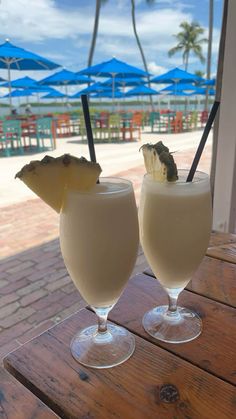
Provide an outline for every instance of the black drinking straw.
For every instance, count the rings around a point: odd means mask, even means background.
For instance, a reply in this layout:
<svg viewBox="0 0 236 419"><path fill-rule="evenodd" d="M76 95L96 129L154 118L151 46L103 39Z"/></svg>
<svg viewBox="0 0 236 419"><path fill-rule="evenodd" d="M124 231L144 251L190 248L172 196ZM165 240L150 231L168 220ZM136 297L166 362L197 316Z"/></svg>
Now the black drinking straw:
<svg viewBox="0 0 236 419"><path fill-rule="evenodd" d="M215 101L213 105L207 122L204 129L199 145L197 150L190 170L187 178L186 182L191 182L193 179L196 170L204 148L206 142L213 123L220 103L219 101Z"/></svg>
<svg viewBox="0 0 236 419"><path fill-rule="evenodd" d="M90 117L89 108L88 104L87 95L82 94L81 96L81 100L82 104L84 118L87 136L89 149L90 157L90 158L92 162L96 162L96 156L95 152L93 135L92 130Z"/></svg>

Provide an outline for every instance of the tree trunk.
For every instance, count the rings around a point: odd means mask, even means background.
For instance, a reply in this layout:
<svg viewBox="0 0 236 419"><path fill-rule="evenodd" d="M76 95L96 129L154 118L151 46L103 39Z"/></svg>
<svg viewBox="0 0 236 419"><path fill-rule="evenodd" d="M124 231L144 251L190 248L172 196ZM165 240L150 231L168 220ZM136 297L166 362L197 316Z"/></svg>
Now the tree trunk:
<svg viewBox="0 0 236 419"><path fill-rule="evenodd" d="M148 73L148 69L147 64L143 50L138 35L136 28L135 9L135 0L131 0L132 10L132 21L134 33L138 47L140 51L144 67L146 72ZM153 100L151 94L149 97L152 110L154 110ZM147 78L148 80L148 85L150 89L150 78L148 74Z"/></svg>
<svg viewBox="0 0 236 419"><path fill-rule="evenodd" d="M211 75L211 66L212 46L212 41L213 27L214 7L214 0L209 0L209 27L208 44L207 63L207 79L210 79ZM205 103L205 109L208 110L208 106L209 96L208 91L209 87L207 86L206 92Z"/></svg>
<svg viewBox="0 0 236 419"><path fill-rule="evenodd" d="M92 65L93 58L97 35L99 22L99 18L101 5L101 0L96 0L96 7L94 25L92 39L90 48L89 52L88 61L88 67Z"/></svg>
<svg viewBox="0 0 236 419"><path fill-rule="evenodd" d="M185 67L185 71L189 70L188 69L189 56L189 52L188 50L186 54Z"/></svg>

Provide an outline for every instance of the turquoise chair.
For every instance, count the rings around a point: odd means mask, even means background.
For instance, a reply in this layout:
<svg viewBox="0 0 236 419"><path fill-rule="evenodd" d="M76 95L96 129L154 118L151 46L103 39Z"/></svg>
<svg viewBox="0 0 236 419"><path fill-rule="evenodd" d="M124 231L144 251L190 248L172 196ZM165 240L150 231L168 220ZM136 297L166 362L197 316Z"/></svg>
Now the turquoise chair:
<svg viewBox="0 0 236 419"><path fill-rule="evenodd" d="M53 150L55 149L53 138L52 125L52 118L46 117L44 118L40 118L36 120L36 132L37 144L38 148L40 151L45 149L45 140L49 140L50 142L50 149Z"/></svg>
<svg viewBox="0 0 236 419"><path fill-rule="evenodd" d="M11 156L13 152L18 151L19 149L20 154L23 154L23 149L21 135L21 122L17 120L4 120L2 123L2 130L0 136L0 141L4 146L5 155L7 156Z"/></svg>

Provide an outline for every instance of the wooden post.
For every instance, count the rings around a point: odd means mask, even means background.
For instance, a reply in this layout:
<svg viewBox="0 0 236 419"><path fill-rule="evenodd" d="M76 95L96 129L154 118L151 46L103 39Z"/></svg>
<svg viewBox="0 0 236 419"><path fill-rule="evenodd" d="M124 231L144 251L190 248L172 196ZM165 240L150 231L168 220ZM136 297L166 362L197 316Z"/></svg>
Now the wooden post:
<svg viewBox="0 0 236 419"><path fill-rule="evenodd" d="M235 43L236 35L236 27L235 23L236 15L236 4L235 0L226 0L225 4L227 11L225 30L225 42L224 53L218 57L220 66L223 58L222 80L221 103L219 115L217 137L215 141L217 145L217 150L214 161L214 153L216 150L213 149L213 165L215 165L212 172L214 183L213 216L213 229L225 232L234 232L236 227L235 223L236 217L236 125L236 111L235 107L236 99L235 79L236 57Z"/></svg>

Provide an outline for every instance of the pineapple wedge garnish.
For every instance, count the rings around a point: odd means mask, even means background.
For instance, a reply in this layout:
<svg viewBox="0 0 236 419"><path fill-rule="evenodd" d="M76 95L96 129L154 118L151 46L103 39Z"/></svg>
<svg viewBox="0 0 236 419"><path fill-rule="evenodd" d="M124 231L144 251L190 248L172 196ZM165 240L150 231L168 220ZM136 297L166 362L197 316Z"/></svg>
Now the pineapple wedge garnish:
<svg viewBox="0 0 236 419"><path fill-rule="evenodd" d="M26 165L17 173L15 177L20 179L35 193L46 203L59 213L63 206L66 193L67 190L86 191L90 189L95 185L102 170L99 164L87 160L83 157L79 158L68 154L55 158L46 155L40 162L39 160L33 161Z"/></svg>
<svg viewBox="0 0 236 419"><path fill-rule="evenodd" d="M155 180L159 182L163 182L167 181L172 182L177 180L178 176L177 167L175 163L172 155L169 151L169 148L164 145L161 140L155 144L146 144L141 147L143 153L146 170L149 175Z"/></svg>

